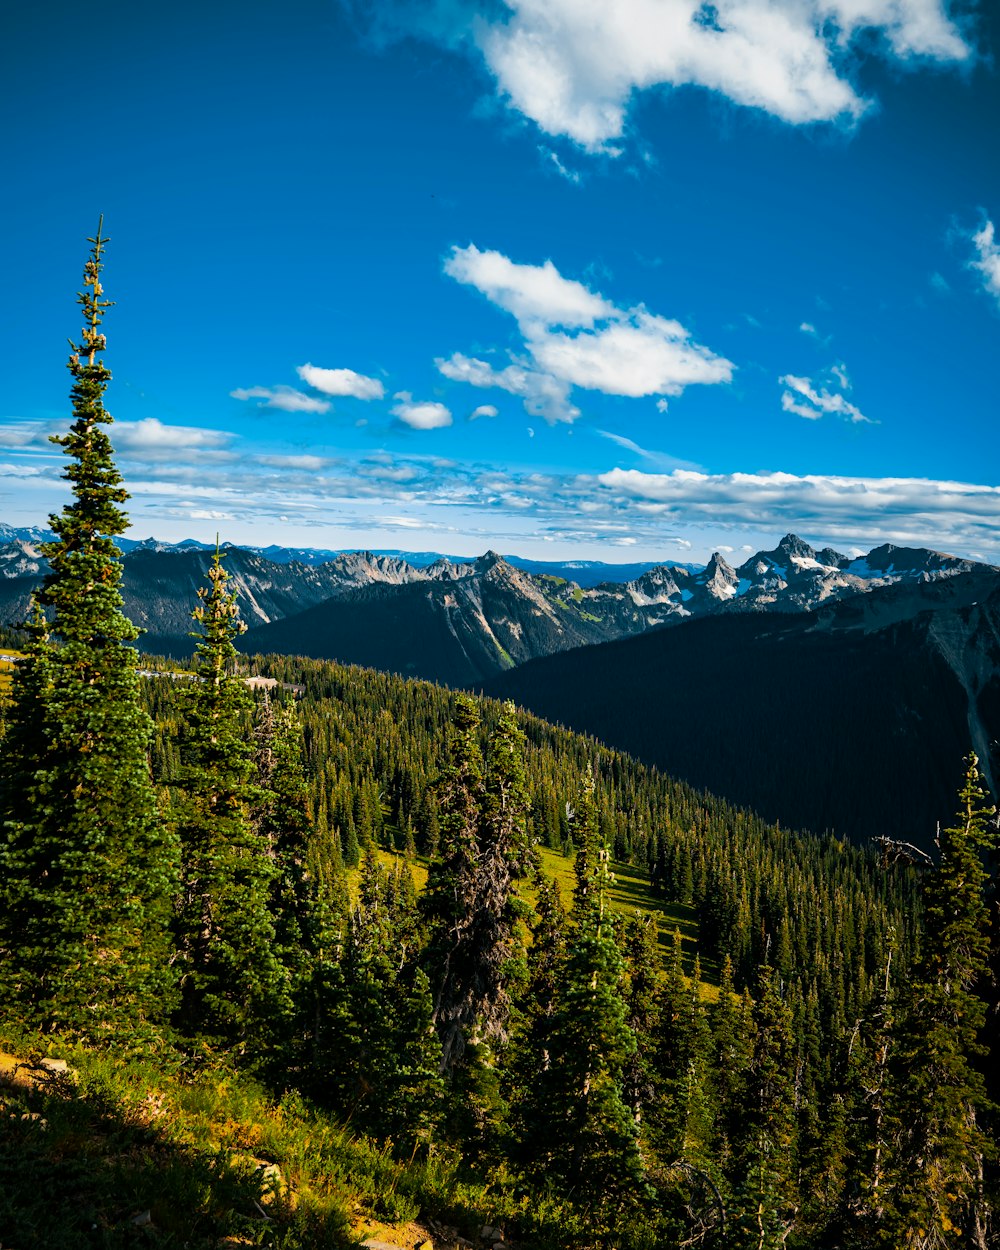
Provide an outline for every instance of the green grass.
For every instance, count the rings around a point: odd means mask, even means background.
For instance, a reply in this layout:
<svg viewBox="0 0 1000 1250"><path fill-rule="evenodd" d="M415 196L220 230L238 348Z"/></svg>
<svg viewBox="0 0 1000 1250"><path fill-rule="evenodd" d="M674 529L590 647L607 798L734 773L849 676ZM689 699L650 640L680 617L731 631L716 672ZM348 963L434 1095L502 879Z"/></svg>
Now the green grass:
<svg viewBox="0 0 1000 1250"><path fill-rule="evenodd" d="M6 657L12 657L12 659L0 659L0 695L4 694L10 690L14 664L11 660L23 658L23 653L9 648L0 648L0 654Z"/></svg>
<svg viewBox="0 0 1000 1250"><path fill-rule="evenodd" d="M483 1223L515 1215L518 1209L507 1188L462 1181L449 1151L405 1160L309 1107L295 1093L276 1099L251 1079L223 1067L186 1076L178 1056L164 1049L157 1060L92 1051L50 1038L11 1037L9 1029L0 1054L0 1233L4 1250L124 1250L140 1246L174 1250L219 1250L247 1246L286 1250L333 1250L355 1246L375 1229L431 1217L471 1234ZM72 1074L37 1085L13 1074L15 1063L43 1047L69 1061Z"/></svg>
<svg viewBox="0 0 1000 1250"><path fill-rule="evenodd" d="M613 861L611 868L614 880L610 895L611 908L623 915L652 914L657 918L660 949L665 959L672 951L674 930L680 931L686 973L691 974L698 945L698 925L694 908L680 903L666 901L653 890L647 869ZM558 882L565 907L570 904L574 883L573 860L552 849L539 847L542 871L545 876ZM709 1001L717 998L717 968L706 963L702 968L701 993ZM409 864L417 892L424 890L427 878L427 860L419 856ZM388 869L404 861L401 855L379 848L377 857ZM523 894L534 907L536 891L528 885ZM358 877L357 869L348 874L353 895Z"/></svg>

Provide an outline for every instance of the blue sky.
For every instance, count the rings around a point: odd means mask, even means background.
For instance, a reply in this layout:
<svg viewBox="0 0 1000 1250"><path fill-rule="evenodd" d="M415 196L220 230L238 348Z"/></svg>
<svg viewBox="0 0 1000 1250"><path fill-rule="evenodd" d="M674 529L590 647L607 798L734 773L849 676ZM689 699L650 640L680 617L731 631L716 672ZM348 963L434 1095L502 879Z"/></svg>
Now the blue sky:
<svg viewBox="0 0 1000 1250"><path fill-rule="evenodd" d="M37 525L66 498L59 455L44 439L68 423L65 339L79 328L73 297L99 212L111 237L106 272L112 435L130 492L134 534L332 547L395 547L473 554L491 548L543 558L694 560L771 545L786 530L846 550L907 541L1000 561L997 366L1000 355L1000 23L995 5L923 0L674 0L340 3L333 0L145 6L109 0L96 36L69 5L23 6L9 17L2 62L4 199L6 384L0 406L0 520Z"/></svg>

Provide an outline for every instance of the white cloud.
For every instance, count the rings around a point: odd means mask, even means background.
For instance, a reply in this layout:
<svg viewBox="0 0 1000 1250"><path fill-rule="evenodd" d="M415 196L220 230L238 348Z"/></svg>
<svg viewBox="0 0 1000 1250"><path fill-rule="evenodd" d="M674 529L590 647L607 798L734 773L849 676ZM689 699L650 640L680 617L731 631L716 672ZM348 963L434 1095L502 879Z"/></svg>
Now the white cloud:
<svg viewBox="0 0 1000 1250"><path fill-rule="evenodd" d="M660 452L646 449L628 437L609 431L601 429L594 429L597 435L613 442L624 449L633 453L664 470L681 468L699 470L700 466Z"/></svg>
<svg viewBox="0 0 1000 1250"><path fill-rule="evenodd" d="M679 395L690 384L727 382L732 378L733 364L695 342L681 324L649 312L642 306L621 309L575 280L564 278L549 259L541 266L517 263L496 252L484 252L473 246L454 249L444 265L447 274L477 289L493 303L514 315L522 332L527 359L498 370L486 362L457 353L436 363L445 377L482 387L497 387L524 398L526 410L549 421L574 421L580 410L569 399L572 386L618 396Z"/></svg>
<svg viewBox="0 0 1000 1250"><path fill-rule="evenodd" d="M692 341L687 331L679 323L634 308L596 332L575 335L547 332L528 344L537 362L548 372L577 386L610 394L637 397L658 394L680 395L688 385L699 383L713 384L731 380L733 367L731 363Z"/></svg>
<svg viewBox="0 0 1000 1250"><path fill-rule="evenodd" d="M817 332L816 328L813 324L806 322L802 322L799 327L800 331L806 334L814 337L817 336Z"/></svg>
<svg viewBox="0 0 1000 1250"><path fill-rule="evenodd" d="M384 396L384 385L378 380L345 368L323 368L307 363L297 367L297 373L303 382L324 394L338 397L348 396L364 400L378 399Z"/></svg>
<svg viewBox="0 0 1000 1250"><path fill-rule="evenodd" d="M971 236L979 259L970 262L972 267L979 271L983 278L983 287L1000 303L1000 245L996 240L993 220L987 220L979 231Z"/></svg>
<svg viewBox="0 0 1000 1250"><path fill-rule="evenodd" d="M470 414L469 421L485 417L488 418L496 418L499 414L499 410L493 405L487 404L477 406Z"/></svg>
<svg viewBox="0 0 1000 1250"><path fill-rule="evenodd" d="M213 521L225 520L230 521L235 519L234 513L208 509L192 509L187 515L194 520L215 520Z"/></svg>
<svg viewBox="0 0 1000 1250"><path fill-rule="evenodd" d="M539 266L520 264L495 251L482 251L471 245L465 248L454 247L444 264L444 272L462 283L474 286L493 303L513 314L523 328L536 323L545 326L587 327L614 314L614 307L579 282L562 277L550 259Z"/></svg>
<svg viewBox="0 0 1000 1250"><path fill-rule="evenodd" d="M650 453L644 449L634 441L626 437L613 432L600 429L596 429L595 433L602 437L611 441L627 450L644 457L648 457Z"/></svg>
<svg viewBox="0 0 1000 1250"><path fill-rule="evenodd" d="M991 539L986 546L995 547L996 518L1000 513L1000 487L920 478L865 478L828 475L796 475L783 472L709 474L680 470L662 475L615 468L596 479L615 497L625 500L650 501L664 505L666 517L698 523L765 528L794 526L835 537L844 536L883 535L879 540L910 541L938 546L943 542L966 545L972 536Z"/></svg>
<svg viewBox="0 0 1000 1250"><path fill-rule="evenodd" d="M319 470L325 468L331 463L330 459L310 454L263 454L256 457L256 462L267 467L309 470Z"/></svg>
<svg viewBox="0 0 1000 1250"><path fill-rule="evenodd" d="M539 146L539 151L543 156L549 160L559 175L575 185L579 185L582 179L580 172L572 170L565 165L556 152L542 145L543 146Z"/></svg>
<svg viewBox="0 0 1000 1250"><path fill-rule="evenodd" d="M519 397L524 401L525 410L531 415L540 416L551 422L575 420L580 414L579 409L569 401L569 384L546 373L514 364L498 370L487 362L456 353L447 360L436 359L436 366L446 378L482 388L497 388Z"/></svg>
<svg viewBox="0 0 1000 1250"><path fill-rule="evenodd" d="M738 105L759 109L790 124L857 120L869 106L846 77L852 41L870 31L882 36L881 52L903 62L917 57L944 62L964 60L971 53L941 0L718 0L711 6L693 0L506 0L507 20L477 21L474 34L501 96L547 134L567 137L586 150L618 153L633 93L659 86L697 85L719 93Z"/></svg>
<svg viewBox="0 0 1000 1250"><path fill-rule="evenodd" d="M436 402L414 402L408 398L403 398L390 411L401 422L411 428L419 430L430 430L450 426L453 421L450 411L443 404Z"/></svg>
<svg viewBox="0 0 1000 1250"><path fill-rule="evenodd" d="M116 421L111 436L117 450L129 452L208 449L225 447L234 436L228 432L194 427L174 426L161 423L158 419L150 417L134 421Z"/></svg>
<svg viewBox="0 0 1000 1250"><path fill-rule="evenodd" d="M238 388L230 392L231 397L241 401L260 400L259 407L272 408L290 412L301 412L324 413L330 410L331 405L329 401L317 399L289 386L281 386L272 388L257 387L247 388Z"/></svg>
<svg viewBox="0 0 1000 1250"><path fill-rule="evenodd" d="M810 420L817 420L826 415L837 415L853 423L874 423L859 408L848 400L843 392L851 387L845 367L841 364L835 364L828 372L828 383L841 387L841 391L833 391L824 385L818 385L810 379L789 374L779 378L779 384L785 388L781 400L783 410Z"/></svg>
<svg viewBox="0 0 1000 1250"><path fill-rule="evenodd" d="M4 423L0 425L0 447L11 450L50 448L48 436L64 432L64 423L12 420L4 419Z"/></svg>

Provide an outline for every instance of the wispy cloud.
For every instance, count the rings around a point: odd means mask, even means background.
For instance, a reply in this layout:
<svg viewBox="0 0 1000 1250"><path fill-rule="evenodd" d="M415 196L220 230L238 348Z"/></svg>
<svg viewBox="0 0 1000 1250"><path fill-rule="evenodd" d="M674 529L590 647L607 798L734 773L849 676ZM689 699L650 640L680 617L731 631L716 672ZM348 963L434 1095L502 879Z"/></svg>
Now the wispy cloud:
<svg viewBox="0 0 1000 1250"><path fill-rule="evenodd" d="M659 467L663 469L676 469L681 468L695 470L699 470L701 466L694 463L685 461L662 452L646 449L628 437L613 432L595 428L594 433L603 438L608 440Z"/></svg>
<svg viewBox="0 0 1000 1250"><path fill-rule="evenodd" d="M481 388L496 388L521 398L529 415L540 416L551 422L576 420L581 411L569 401L570 388L568 383L542 371L514 363L498 370L485 361L456 352L451 358L435 360L437 368L446 378Z"/></svg>
<svg viewBox="0 0 1000 1250"><path fill-rule="evenodd" d="M788 374L779 378L779 383L784 389L781 400L783 410L809 420L817 420L826 415L835 415L854 423L875 423L845 397L850 388L850 381L843 363L835 363L828 371L822 383L818 383L808 378Z"/></svg>
<svg viewBox="0 0 1000 1250"><path fill-rule="evenodd" d="M334 462L329 458L310 454L261 454L256 457L256 462L264 466L282 469L320 470L327 467Z"/></svg>
<svg viewBox="0 0 1000 1250"><path fill-rule="evenodd" d="M232 398L243 401L258 400L257 406L263 408L271 408L289 412L322 413L328 412L331 406L330 401L320 399L289 386L279 386L271 388L260 387L238 388L229 393Z"/></svg>
<svg viewBox="0 0 1000 1250"><path fill-rule="evenodd" d="M493 404L484 404L476 407L469 415L469 421L476 420L480 418L496 418L499 414L499 410Z"/></svg>
<svg viewBox="0 0 1000 1250"><path fill-rule="evenodd" d="M525 357L499 370L486 362L457 353L436 363L444 376L482 387L497 387L524 398L526 410L551 422L574 421L580 410L569 398L573 387L619 396L680 395L688 385L729 382L734 365L696 342L680 323L649 312L643 305L622 309L576 280L564 278L549 259L541 265L521 264L495 251L482 251L473 245L453 249L443 267L449 276L480 291L490 302L514 316L523 337Z"/></svg>
<svg viewBox="0 0 1000 1250"><path fill-rule="evenodd" d="M573 170L566 166L557 153L544 145L539 145L539 152L545 158L561 177L575 185L579 185L583 179L579 171Z"/></svg>
<svg viewBox="0 0 1000 1250"><path fill-rule="evenodd" d="M969 263L981 276L984 289L1000 304L1000 245L996 240L993 220L986 220L981 228L970 236L978 257Z"/></svg>
<svg viewBox="0 0 1000 1250"><path fill-rule="evenodd" d="M306 384L326 395L337 397L352 397L363 400L381 399L384 395L384 388L381 381L346 368L323 368L307 363L297 367L296 373Z"/></svg>

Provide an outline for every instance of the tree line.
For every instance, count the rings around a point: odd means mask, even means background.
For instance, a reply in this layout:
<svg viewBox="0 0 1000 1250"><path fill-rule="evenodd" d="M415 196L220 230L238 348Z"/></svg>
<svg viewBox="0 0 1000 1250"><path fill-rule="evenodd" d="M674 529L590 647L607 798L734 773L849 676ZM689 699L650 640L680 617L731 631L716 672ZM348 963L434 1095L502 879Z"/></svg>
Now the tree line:
<svg viewBox="0 0 1000 1250"><path fill-rule="evenodd" d="M219 552L193 611L199 644L186 680L142 679L118 588L125 491L106 435L101 230L84 271L84 335L70 358L74 421L62 445L73 501L52 522L49 572L26 630L4 726L0 791L0 1012L39 1031L121 1049L156 1042L193 1063L235 1064L301 1094L394 1151L456 1156L470 1175L529 1194L526 1245L872 1248L988 1247L996 1192L995 1122L986 1084L995 1019L988 1022L992 892L985 857L995 838L995 817L973 757L934 867L921 873L841 842L780 829L503 705L380 674L275 656L256 664L279 684L253 693L234 643L243 627ZM652 910L624 916L609 902L616 860L644 867L653 889L697 920L700 954L686 959L679 932L661 933ZM539 868L542 846L573 862L571 896ZM415 890L416 860L427 864L426 888Z"/></svg>

